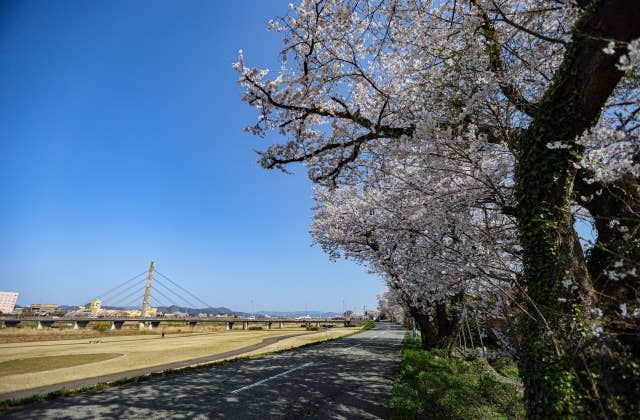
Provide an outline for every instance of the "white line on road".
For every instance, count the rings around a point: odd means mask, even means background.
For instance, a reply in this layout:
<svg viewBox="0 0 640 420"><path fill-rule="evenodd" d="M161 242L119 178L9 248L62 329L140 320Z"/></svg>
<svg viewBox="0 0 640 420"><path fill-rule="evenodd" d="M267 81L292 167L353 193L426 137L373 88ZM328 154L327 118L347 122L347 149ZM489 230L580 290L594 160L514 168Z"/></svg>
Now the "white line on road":
<svg viewBox="0 0 640 420"><path fill-rule="evenodd" d="M230 392L233 394L235 394L254 387L276 378L283 376L295 371L311 365L314 363L309 362L302 365L265 379L259 381L250 385L245 386Z"/></svg>
<svg viewBox="0 0 640 420"><path fill-rule="evenodd" d="M360 345L358 344L357 344L353 346L345 349L342 351L346 351L358 346Z"/></svg>

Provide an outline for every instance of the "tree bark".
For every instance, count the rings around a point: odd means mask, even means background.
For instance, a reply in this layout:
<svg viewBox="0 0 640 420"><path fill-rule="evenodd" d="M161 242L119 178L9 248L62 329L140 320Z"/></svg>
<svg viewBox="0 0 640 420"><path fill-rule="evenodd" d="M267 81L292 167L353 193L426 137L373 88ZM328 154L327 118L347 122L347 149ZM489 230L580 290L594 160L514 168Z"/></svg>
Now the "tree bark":
<svg viewBox="0 0 640 420"><path fill-rule="evenodd" d="M456 344L456 339L458 331L459 319L459 312L450 306L452 305L447 302L437 302L434 306L432 315L426 314L413 308L408 311L415 320L421 333L421 343L423 348L428 349L438 348L442 349L451 350ZM453 298L454 302L459 301L459 295Z"/></svg>
<svg viewBox="0 0 640 420"><path fill-rule="evenodd" d="M516 145L517 163L515 174L519 229L524 250L524 269L523 282L527 288L529 313L537 315L535 321L523 317L521 334L523 338L519 363L524 382L528 418L554 418L574 415L616 417L621 411L629 415L633 407L623 401L624 395L614 395L611 400L602 401L602 395L608 392L593 374L600 375L610 364L602 351L606 346L606 339L597 338L601 322L592 311L597 300L589 272L577 239L569 209L576 171L573 166L580 161L583 150L573 140L595 123L603 106L622 76L615 66L621 51L609 56L602 51L610 38L626 43L640 35L640 8L635 0L602 0L592 2L585 7L586 12L577 23L562 64L555 76L552 84L542 99L530 126L523 134ZM570 149L548 149L547 144L557 141L570 145Z"/></svg>
<svg viewBox="0 0 640 420"><path fill-rule="evenodd" d="M455 347L458 330L460 322L460 311L455 307L462 299L463 294L459 294L451 298L451 302L440 302L436 304L435 311L435 319L437 331L437 347L451 350Z"/></svg>
<svg viewBox="0 0 640 420"><path fill-rule="evenodd" d="M421 334L421 344L424 349L429 349L436 348L437 338L437 332L434 325L430 320L428 315L422 313L414 310L410 310L410 314L415 320L419 330Z"/></svg>

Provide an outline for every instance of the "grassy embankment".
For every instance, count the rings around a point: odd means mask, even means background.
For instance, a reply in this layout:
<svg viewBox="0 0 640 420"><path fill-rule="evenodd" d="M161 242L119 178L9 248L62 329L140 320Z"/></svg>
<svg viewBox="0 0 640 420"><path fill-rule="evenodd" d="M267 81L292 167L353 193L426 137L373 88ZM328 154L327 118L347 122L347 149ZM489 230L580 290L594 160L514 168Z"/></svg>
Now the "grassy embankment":
<svg viewBox="0 0 640 420"><path fill-rule="evenodd" d="M424 350L412 343L405 346L401 370L394 386L391 404L393 418L402 419L519 419L524 418L524 407L521 393L515 385L501 382L489 372L490 366L480 361L465 361L449 356L447 352L440 350ZM501 374L508 377L517 376L513 363L503 361L501 366L496 366Z"/></svg>

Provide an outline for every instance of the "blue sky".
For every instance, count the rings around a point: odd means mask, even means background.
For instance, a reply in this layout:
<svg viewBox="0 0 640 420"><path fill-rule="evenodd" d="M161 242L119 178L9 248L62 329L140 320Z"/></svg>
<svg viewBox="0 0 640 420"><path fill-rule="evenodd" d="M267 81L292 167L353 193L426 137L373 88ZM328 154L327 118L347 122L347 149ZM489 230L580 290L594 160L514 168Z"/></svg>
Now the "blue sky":
<svg viewBox="0 0 640 420"><path fill-rule="evenodd" d="M18 303L81 303L146 269L153 258L160 270L211 305L249 311L253 299L255 310L278 311L304 309L341 311L343 298L350 308L374 307L375 295L386 290L382 281L351 262L330 262L319 247L310 247L311 184L301 167L293 177L258 167L255 152L277 138L261 140L241 131L255 120L255 112L239 100L242 93L231 65L242 47L247 64L278 69L279 34L265 31L267 20L286 13L288 1L54 1L6 0L0 3L0 146L0 290L20 292Z"/></svg>

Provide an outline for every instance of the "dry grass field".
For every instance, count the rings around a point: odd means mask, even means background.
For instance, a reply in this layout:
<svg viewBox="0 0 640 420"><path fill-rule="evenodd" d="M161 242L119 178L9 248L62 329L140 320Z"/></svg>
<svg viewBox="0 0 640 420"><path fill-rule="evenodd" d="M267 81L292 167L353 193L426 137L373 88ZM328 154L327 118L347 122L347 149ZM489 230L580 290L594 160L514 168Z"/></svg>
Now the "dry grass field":
<svg viewBox="0 0 640 420"><path fill-rule="evenodd" d="M122 354L98 353L93 354L77 354L53 356L32 357L23 359L17 359L0 362L0 377L51 370L97 362L110 359L116 357L122 356Z"/></svg>
<svg viewBox="0 0 640 420"><path fill-rule="evenodd" d="M125 323L124 327L120 330L107 330L108 323L93 322L89 328L75 330L71 328L46 328L38 331L33 324L25 323L27 327L19 328L8 328L0 329L0 344L22 342L50 341L91 338L100 339L100 338L117 336L160 335L163 331L167 334L171 334L193 332L203 332L224 331L225 327L224 323L200 325L194 328L182 323L167 323L167 327L162 327L152 330L140 330L136 323Z"/></svg>
<svg viewBox="0 0 640 420"><path fill-rule="evenodd" d="M16 335L11 343L0 344L0 394L43 386L133 370L214 355L260 343L266 338L297 334L301 336L286 339L253 352L253 355L290 348L347 334L353 332L353 328L333 328L326 331L310 333L299 326L285 326L285 329L216 331L198 330L189 333L189 328L167 328L164 338L159 328L154 334L145 331L141 334L115 335L108 332L96 336L75 338L72 334L82 334L88 331L65 331L67 339L50 341L32 341L34 336L43 331L24 331L27 339L22 342ZM53 333L46 331L40 338L56 337Z"/></svg>

